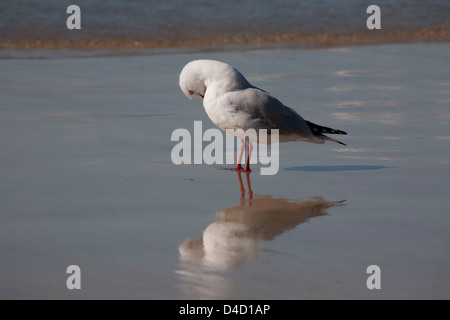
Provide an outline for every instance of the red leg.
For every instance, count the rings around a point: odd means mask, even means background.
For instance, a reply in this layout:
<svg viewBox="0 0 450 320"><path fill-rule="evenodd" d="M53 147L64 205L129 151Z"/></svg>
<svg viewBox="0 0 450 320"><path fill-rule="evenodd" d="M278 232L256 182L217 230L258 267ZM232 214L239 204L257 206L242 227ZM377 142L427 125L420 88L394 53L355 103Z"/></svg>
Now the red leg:
<svg viewBox="0 0 450 320"><path fill-rule="evenodd" d="M252 143L250 142L249 142L247 158L246 166L244 171L246 172L250 172L251 171L250 166L250 159L253 147Z"/></svg>
<svg viewBox="0 0 450 320"><path fill-rule="evenodd" d="M237 164L236 170L238 171L242 170L241 161L242 161L242 157L245 146L245 140L242 140L240 151L240 152Z"/></svg>

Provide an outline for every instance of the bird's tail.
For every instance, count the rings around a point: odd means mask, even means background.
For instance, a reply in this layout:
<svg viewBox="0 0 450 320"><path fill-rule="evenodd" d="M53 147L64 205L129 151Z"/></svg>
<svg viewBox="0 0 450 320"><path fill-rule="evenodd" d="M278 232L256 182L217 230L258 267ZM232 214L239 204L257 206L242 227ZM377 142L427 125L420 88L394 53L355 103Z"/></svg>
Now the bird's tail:
<svg viewBox="0 0 450 320"><path fill-rule="evenodd" d="M338 140L332 138L325 135L323 134L339 134L346 135L347 133L343 131L322 126L306 121L306 122L314 136L324 140L328 140L345 146L347 145Z"/></svg>

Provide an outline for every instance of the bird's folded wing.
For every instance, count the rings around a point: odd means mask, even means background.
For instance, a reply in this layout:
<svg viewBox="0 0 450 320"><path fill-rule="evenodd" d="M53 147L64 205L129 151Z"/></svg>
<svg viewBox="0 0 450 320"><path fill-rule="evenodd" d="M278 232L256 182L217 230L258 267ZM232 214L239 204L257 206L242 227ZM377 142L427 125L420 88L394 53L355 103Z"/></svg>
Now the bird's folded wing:
<svg viewBox="0 0 450 320"><path fill-rule="evenodd" d="M312 134L304 119L296 112L292 109L284 105L278 100L264 91L254 88L247 89L227 93L222 97L221 102L226 110L231 113L238 126L244 129L252 128L257 129L279 129L281 135L293 135L306 138L312 136Z"/></svg>

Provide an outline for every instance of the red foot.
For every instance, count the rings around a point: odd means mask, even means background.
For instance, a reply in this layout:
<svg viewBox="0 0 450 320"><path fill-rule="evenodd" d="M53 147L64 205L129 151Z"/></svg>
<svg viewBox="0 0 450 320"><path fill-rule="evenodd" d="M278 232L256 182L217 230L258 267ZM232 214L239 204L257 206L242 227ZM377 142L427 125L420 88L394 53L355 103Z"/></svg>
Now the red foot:
<svg viewBox="0 0 450 320"><path fill-rule="evenodd" d="M241 171L242 169L242 168L241 164L238 164L235 169L237 171Z"/></svg>

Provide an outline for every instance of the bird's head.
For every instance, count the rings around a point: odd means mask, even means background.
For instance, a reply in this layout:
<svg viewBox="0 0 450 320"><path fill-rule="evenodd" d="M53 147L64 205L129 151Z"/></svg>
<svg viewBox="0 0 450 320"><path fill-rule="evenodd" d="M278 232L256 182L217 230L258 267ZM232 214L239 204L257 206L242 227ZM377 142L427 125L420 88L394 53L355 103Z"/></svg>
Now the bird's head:
<svg viewBox="0 0 450 320"><path fill-rule="evenodd" d="M189 99L197 99L204 98L207 88L205 82L205 78L204 71L200 62L197 60L189 63L184 67L180 75L179 80L179 84L182 91Z"/></svg>
<svg viewBox="0 0 450 320"><path fill-rule="evenodd" d="M182 91L189 99L204 98L207 91L212 91L214 95L218 96L227 92L241 89L248 88L250 85L243 75L233 67L223 62L211 60L196 60L188 63L180 73L179 84Z"/></svg>

